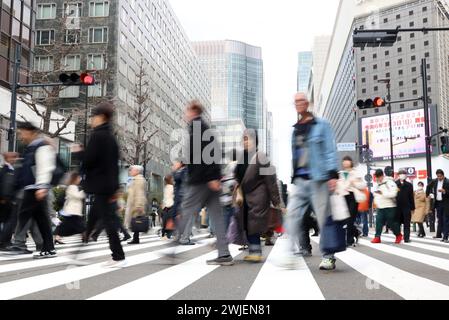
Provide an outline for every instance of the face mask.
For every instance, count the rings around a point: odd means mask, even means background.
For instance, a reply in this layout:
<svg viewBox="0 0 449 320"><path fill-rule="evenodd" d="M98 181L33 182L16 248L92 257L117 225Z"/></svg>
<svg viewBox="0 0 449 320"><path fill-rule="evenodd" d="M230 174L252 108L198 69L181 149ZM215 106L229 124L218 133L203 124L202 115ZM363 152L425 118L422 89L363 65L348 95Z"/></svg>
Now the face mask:
<svg viewBox="0 0 449 320"><path fill-rule="evenodd" d="M400 175L399 177L401 181L405 181L407 178L407 176L405 175Z"/></svg>
<svg viewBox="0 0 449 320"><path fill-rule="evenodd" d="M425 189L423 187L419 186L418 186L417 190L419 191L423 191Z"/></svg>

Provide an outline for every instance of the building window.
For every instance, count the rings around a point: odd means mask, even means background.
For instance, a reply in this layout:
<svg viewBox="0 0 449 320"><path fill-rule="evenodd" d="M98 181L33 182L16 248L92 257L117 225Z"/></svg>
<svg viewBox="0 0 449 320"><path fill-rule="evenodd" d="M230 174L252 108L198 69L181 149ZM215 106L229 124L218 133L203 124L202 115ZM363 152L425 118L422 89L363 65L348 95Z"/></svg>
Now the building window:
<svg viewBox="0 0 449 320"><path fill-rule="evenodd" d="M89 9L89 16L92 17L105 17L109 16L109 1L104 1L100 2L90 2Z"/></svg>
<svg viewBox="0 0 449 320"><path fill-rule="evenodd" d="M424 18L423 21L423 23L428 23L428 18Z"/></svg>
<svg viewBox="0 0 449 320"><path fill-rule="evenodd" d="M404 84L404 82L402 81L401 82L400 80L399 85L401 88Z"/></svg>
<svg viewBox="0 0 449 320"><path fill-rule="evenodd" d="M386 74L386 78L390 78L391 74L389 72L387 73Z"/></svg>
<svg viewBox="0 0 449 320"><path fill-rule="evenodd" d="M106 69L106 62L105 55L103 54L89 54L88 57L88 63L87 68L90 70L102 70Z"/></svg>
<svg viewBox="0 0 449 320"><path fill-rule="evenodd" d="M107 85L102 83L100 83L93 86L89 86L88 89L88 96L91 97L100 97L105 96Z"/></svg>
<svg viewBox="0 0 449 320"><path fill-rule="evenodd" d="M375 86L374 89L375 92L379 91L378 90L378 86Z"/></svg>
<svg viewBox="0 0 449 320"><path fill-rule="evenodd" d="M50 45L54 43L55 39L55 31L53 30L38 30L36 36L36 45Z"/></svg>
<svg viewBox="0 0 449 320"><path fill-rule="evenodd" d="M400 98L404 98L404 93L402 92L400 92L399 95Z"/></svg>
<svg viewBox="0 0 449 320"><path fill-rule="evenodd" d="M429 58L430 57L430 53L428 52L426 52L425 55L426 58Z"/></svg>
<svg viewBox="0 0 449 320"><path fill-rule="evenodd" d="M425 41L424 44L424 46L429 46L429 41Z"/></svg>
<svg viewBox="0 0 449 320"><path fill-rule="evenodd" d="M55 19L56 17L56 4L39 4L37 10L37 17L35 17L39 20L50 19Z"/></svg>
<svg viewBox="0 0 449 320"><path fill-rule="evenodd" d="M365 56L361 57L361 62L365 62L365 57L363 57Z"/></svg>
<svg viewBox="0 0 449 320"><path fill-rule="evenodd" d="M432 88L430 87L428 87L428 91L429 93L432 92Z"/></svg>
<svg viewBox="0 0 449 320"><path fill-rule="evenodd" d="M362 78L361 81L362 83L366 83L366 78Z"/></svg>
<svg viewBox="0 0 449 320"><path fill-rule="evenodd" d="M388 61L386 61L385 64L386 67L389 67L390 66L390 62Z"/></svg>
<svg viewBox="0 0 449 320"><path fill-rule="evenodd" d="M399 54L400 53L402 52L402 48L400 47L397 49Z"/></svg>
<svg viewBox="0 0 449 320"><path fill-rule="evenodd" d="M413 21L409 23L410 28L411 27L414 27L415 25L415 23Z"/></svg>
<svg viewBox="0 0 449 320"><path fill-rule="evenodd" d="M64 6L64 16L67 17L74 18L78 18L82 16L82 3L65 3Z"/></svg>
<svg viewBox="0 0 449 320"><path fill-rule="evenodd" d="M413 90L412 94L415 95L419 94L418 93L418 91L417 90Z"/></svg>
<svg viewBox="0 0 449 320"><path fill-rule="evenodd" d="M412 78L412 83L415 84L417 83L417 79L415 77L413 80Z"/></svg>
<svg viewBox="0 0 449 320"><path fill-rule="evenodd" d="M65 43L68 44L79 44L81 41L81 30L71 29L70 30L66 30L65 39Z"/></svg>
<svg viewBox="0 0 449 320"><path fill-rule="evenodd" d="M361 70L361 72L366 72L366 68L364 67L362 67Z"/></svg>
<svg viewBox="0 0 449 320"><path fill-rule="evenodd" d="M34 70L37 72L48 72L53 71L54 67L53 57L51 56L36 56L34 60Z"/></svg>
<svg viewBox="0 0 449 320"><path fill-rule="evenodd" d="M80 64L81 60L81 59L80 55L69 55L65 57L63 63L63 67L65 71L79 71L81 68Z"/></svg>
<svg viewBox="0 0 449 320"><path fill-rule="evenodd" d="M389 56L389 54L390 54L388 50L386 51L385 52L385 56Z"/></svg>
<svg viewBox="0 0 449 320"><path fill-rule="evenodd" d="M415 38L415 33L411 33L410 36L410 38Z"/></svg>
<svg viewBox="0 0 449 320"><path fill-rule="evenodd" d="M414 15L414 11L412 10L410 11L409 12L409 16L410 16Z"/></svg>
<svg viewBox="0 0 449 320"><path fill-rule="evenodd" d="M413 101L413 106L416 107L418 106L418 102L416 100L414 103Z"/></svg>
<svg viewBox="0 0 449 320"><path fill-rule="evenodd" d="M398 42L402 41L402 36L398 36L397 40ZM399 28L401 27L399 26L398 26Z"/></svg>
<svg viewBox="0 0 449 320"><path fill-rule="evenodd" d="M403 63L403 59L401 58L402 59L398 59L398 64L402 64Z"/></svg>
<svg viewBox="0 0 449 320"><path fill-rule="evenodd" d="M98 28L90 28L89 31L89 43L107 43L108 41L108 28L106 27L102 27Z"/></svg>
<svg viewBox="0 0 449 320"><path fill-rule="evenodd" d="M120 38L120 46L126 50L127 50L127 41L128 43L126 35L123 33L121 33Z"/></svg>
<svg viewBox="0 0 449 320"><path fill-rule="evenodd" d="M411 57L411 61L416 61L416 56L414 55L412 56Z"/></svg>
<svg viewBox="0 0 449 320"><path fill-rule="evenodd" d="M373 75L373 80L376 81L378 80L378 76L376 74L374 77Z"/></svg>
<svg viewBox="0 0 449 320"><path fill-rule="evenodd" d="M403 70L399 70L398 73L399 75L403 75Z"/></svg>
<svg viewBox="0 0 449 320"><path fill-rule="evenodd" d="M378 67L376 63L374 66L373 64L373 70L377 70Z"/></svg>
<svg viewBox="0 0 449 320"><path fill-rule="evenodd" d="M412 67L412 69L411 70L413 74L415 71L416 73L417 69L416 67Z"/></svg>
<svg viewBox="0 0 449 320"><path fill-rule="evenodd" d="M423 7L422 11L425 12L429 11L428 10L427 6L426 6L424 7Z"/></svg>
<svg viewBox="0 0 449 320"><path fill-rule="evenodd" d="M127 74L127 64L125 60L121 58L119 64L119 70L121 74L126 76Z"/></svg>
<svg viewBox="0 0 449 320"><path fill-rule="evenodd" d="M388 23L388 18L384 18L384 23Z"/></svg>
<svg viewBox="0 0 449 320"><path fill-rule="evenodd" d="M412 44L410 47L411 50L415 50L416 46L415 44Z"/></svg>
<svg viewBox="0 0 449 320"><path fill-rule="evenodd" d="M79 96L79 86L70 86L63 89L59 92L59 97L62 98L78 98Z"/></svg>
<svg viewBox="0 0 449 320"><path fill-rule="evenodd" d="M401 17L401 15L399 14L397 15L396 16L396 20L399 20Z"/></svg>
<svg viewBox="0 0 449 320"><path fill-rule="evenodd" d="M362 89L362 94L366 94L366 89Z"/></svg>
<svg viewBox="0 0 449 320"><path fill-rule="evenodd" d="M373 54L373 59L377 59L377 54Z"/></svg>

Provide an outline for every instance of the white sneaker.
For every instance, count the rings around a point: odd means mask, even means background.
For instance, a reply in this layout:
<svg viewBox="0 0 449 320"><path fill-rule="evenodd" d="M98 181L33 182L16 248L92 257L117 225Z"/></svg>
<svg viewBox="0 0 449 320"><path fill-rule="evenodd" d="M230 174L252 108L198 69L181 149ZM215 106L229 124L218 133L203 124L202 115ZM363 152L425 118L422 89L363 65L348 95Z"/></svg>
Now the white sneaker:
<svg viewBox="0 0 449 320"><path fill-rule="evenodd" d="M112 260L102 265L102 267L107 268L116 268L118 269L123 268L127 265L127 261L126 260L118 261L114 261Z"/></svg>

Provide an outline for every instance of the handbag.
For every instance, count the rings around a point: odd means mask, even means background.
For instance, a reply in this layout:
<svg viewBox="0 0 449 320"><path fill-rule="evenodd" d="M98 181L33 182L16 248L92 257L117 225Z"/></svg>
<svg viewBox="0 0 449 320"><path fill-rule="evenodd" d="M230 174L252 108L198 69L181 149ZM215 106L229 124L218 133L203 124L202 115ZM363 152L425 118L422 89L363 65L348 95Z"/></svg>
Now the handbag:
<svg viewBox="0 0 449 320"><path fill-rule="evenodd" d="M234 206L239 207L243 207L244 201L244 197L242 189L240 185L239 185L234 189L233 196L233 202Z"/></svg>
<svg viewBox="0 0 449 320"><path fill-rule="evenodd" d="M333 219L330 215L326 221L321 232L320 247L321 251L326 254L330 254L347 251L346 250L347 247L346 231L344 228L342 223L339 223L333 220Z"/></svg>
<svg viewBox="0 0 449 320"><path fill-rule="evenodd" d="M138 217L132 218L131 224L131 228L132 232L137 233L148 233L150 224L149 217L145 216L140 216Z"/></svg>
<svg viewBox="0 0 449 320"><path fill-rule="evenodd" d="M173 231L175 230L175 226L173 218L169 218L169 220L168 218L166 222L165 229L167 231Z"/></svg>
<svg viewBox="0 0 449 320"><path fill-rule="evenodd" d="M233 216L232 218L231 216L231 221L227 231L226 237L229 244L231 244L243 246L248 244L246 233L241 227L237 217Z"/></svg>
<svg viewBox="0 0 449 320"><path fill-rule="evenodd" d="M344 197L338 194L335 193L330 196L330 203L333 221L344 221L350 218L350 214L348 206Z"/></svg>

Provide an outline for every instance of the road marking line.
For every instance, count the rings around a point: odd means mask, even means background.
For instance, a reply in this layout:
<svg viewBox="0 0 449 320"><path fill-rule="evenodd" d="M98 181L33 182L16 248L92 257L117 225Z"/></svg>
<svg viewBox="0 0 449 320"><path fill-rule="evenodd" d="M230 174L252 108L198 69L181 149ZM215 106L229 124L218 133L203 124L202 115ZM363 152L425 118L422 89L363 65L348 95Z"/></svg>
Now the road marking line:
<svg viewBox="0 0 449 320"><path fill-rule="evenodd" d="M267 260L260 271L251 288L245 300L323 300L325 299L319 287L305 261L303 257L298 257L299 267L297 270L286 270L276 266L276 262L281 261L286 255L283 249L287 246L283 242L290 241L283 239L278 239Z"/></svg>
<svg viewBox="0 0 449 320"><path fill-rule="evenodd" d="M162 271L137 280L90 298L89 300L167 300L193 283L197 281L221 266L210 266L206 264L206 260L217 258L217 250ZM231 255L234 257L241 254L237 246L230 246ZM155 290L148 290L148 288L158 288Z"/></svg>

